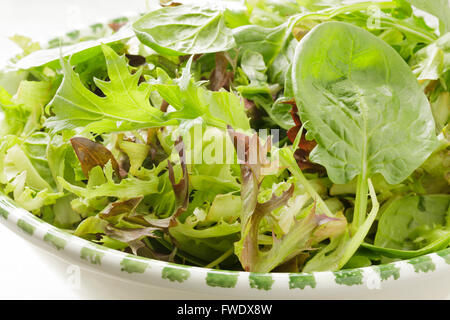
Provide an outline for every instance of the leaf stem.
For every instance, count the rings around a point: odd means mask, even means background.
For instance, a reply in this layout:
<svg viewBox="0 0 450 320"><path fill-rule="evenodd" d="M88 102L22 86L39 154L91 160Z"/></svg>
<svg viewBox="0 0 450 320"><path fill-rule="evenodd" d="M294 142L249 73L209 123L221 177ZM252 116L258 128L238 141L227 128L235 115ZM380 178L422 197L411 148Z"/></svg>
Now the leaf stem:
<svg viewBox="0 0 450 320"><path fill-rule="evenodd" d="M369 7L374 5L373 1L367 1L369 2L364 2L345 5L337 8L324 9L324 10L317 12L300 13L300 14L291 17L289 21L289 29L292 30L301 20L305 19L330 19L337 15L347 13L364 10ZM377 2L376 5L378 8L383 9L395 8L398 5L393 1L386 1L382 2Z"/></svg>
<svg viewBox="0 0 450 320"><path fill-rule="evenodd" d="M339 263L338 269L343 267L353 255L359 247L364 240L367 234L377 215L379 208L379 204L377 199L375 190L372 183L370 179L366 179L367 183L365 183L369 190L372 203L372 208L367 218L357 230L355 234L352 237ZM366 197L366 206L367 204L367 195Z"/></svg>
<svg viewBox="0 0 450 320"><path fill-rule="evenodd" d="M352 226L352 234L355 234L360 226L363 222L365 218L367 210L368 190L368 179L362 174L358 176L356 194L355 206L354 210Z"/></svg>
<svg viewBox="0 0 450 320"><path fill-rule="evenodd" d="M321 197L317 192L312 186L303 174L301 170L298 166L296 162L292 152L290 150L283 148L285 149L280 149L280 157L281 165L286 167L297 180L299 182L304 186L306 190L313 199L313 200L317 202L317 207L322 209L326 215L330 217L334 217L334 215L328 207Z"/></svg>
<svg viewBox="0 0 450 320"><path fill-rule="evenodd" d="M233 254L234 250L234 248L231 248L215 260L210 263L209 264L204 267L206 268L213 268L218 265L226 259Z"/></svg>

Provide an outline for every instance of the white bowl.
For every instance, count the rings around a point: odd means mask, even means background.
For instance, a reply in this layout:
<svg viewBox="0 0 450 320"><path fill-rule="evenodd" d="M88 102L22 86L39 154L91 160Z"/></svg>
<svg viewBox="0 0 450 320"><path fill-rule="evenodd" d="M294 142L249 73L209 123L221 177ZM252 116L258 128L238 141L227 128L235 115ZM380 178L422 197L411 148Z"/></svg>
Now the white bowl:
<svg viewBox="0 0 450 320"><path fill-rule="evenodd" d="M392 297L392 292L396 292L395 297L401 298L408 297L427 297L426 289L441 292L440 298L446 298L450 290L450 248L408 260L404 260L388 264L333 272L293 273L269 273L265 274L218 270L180 265L134 256L98 245L67 233L41 220L27 211L17 206L6 196L0 194L0 221L9 228L39 247L71 263L81 265L90 270L127 281L131 281L143 285L181 291L188 293L210 294L212 298L228 297L254 299L328 299L351 298L381 298Z"/></svg>

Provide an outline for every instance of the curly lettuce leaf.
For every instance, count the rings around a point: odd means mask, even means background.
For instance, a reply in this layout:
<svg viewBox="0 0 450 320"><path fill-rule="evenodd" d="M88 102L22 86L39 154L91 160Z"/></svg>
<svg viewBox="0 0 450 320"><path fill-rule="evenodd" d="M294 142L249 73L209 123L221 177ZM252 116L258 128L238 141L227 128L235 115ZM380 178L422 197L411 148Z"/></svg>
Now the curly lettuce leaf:
<svg viewBox="0 0 450 320"><path fill-rule="evenodd" d="M50 100L53 94L52 83L43 81L26 81L24 80L20 82L16 95L13 97L4 89L0 86L0 111L3 111L3 120L0 116L0 133L4 135L10 134L26 136L42 127L43 119L43 111L44 107Z"/></svg>
<svg viewBox="0 0 450 320"><path fill-rule="evenodd" d="M64 195L61 190L57 190L56 184L49 164L47 160L47 148L50 140L48 135L43 132L37 132L23 140L9 136L5 137L0 145L0 168L3 172L0 175L0 183L4 185L4 192L11 195L18 204L38 215L42 214L41 210L45 206L51 205Z"/></svg>
<svg viewBox="0 0 450 320"><path fill-rule="evenodd" d="M435 16L439 19L439 27L441 35L447 32L450 32L450 3L446 0L432 0L434 1L426 0L406 0L414 6Z"/></svg>
<svg viewBox="0 0 450 320"><path fill-rule="evenodd" d="M162 69L158 69L158 79L152 83L152 87L156 89L160 95L175 111L168 113L168 119L190 120L198 118L202 118L207 125L225 128L228 124L242 129L250 129L249 120L246 114L243 102L240 97L234 93L223 90L217 91L210 91L206 89L199 83L195 83L191 74L192 56L183 71L182 76L178 79L172 80Z"/></svg>
<svg viewBox="0 0 450 320"><path fill-rule="evenodd" d="M118 184L113 180L113 169L110 162L104 167L104 176L100 167L93 168L90 173L99 176L97 183L93 182L89 178L89 183L85 186L79 186L71 184L61 177L58 177L58 181L64 189L86 200L88 200L100 197L114 197L120 199L128 199L140 197L158 192L158 184L159 180L157 176L153 176L148 180L143 180L135 178L131 176L121 180ZM96 168L98 169L93 173Z"/></svg>
<svg viewBox="0 0 450 320"><path fill-rule="evenodd" d="M106 96L102 97L98 96L84 87L78 74L74 72L68 61L63 61L64 80L53 99L46 108L55 115L47 119L45 125L55 132L63 130L78 128L84 128L84 131L89 131L100 133L134 130L141 128L158 127L177 123L173 121L165 121L163 112L153 107L150 103L149 97L151 88L147 83L138 84L143 71L139 69L136 73L131 74L124 56L120 57L109 47L103 44L102 49L105 56L108 69L109 82L96 79L95 83Z"/></svg>
<svg viewBox="0 0 450 320"><path fill-rule="evenodd" d="M410 64L414 73L420 81L429 80L436 80L440 79L444 80L444 74L450 70L450 32L448 32L432 43L418 51L413 57ZM443 85L446 85L445 81L442 81Z"/></svg>

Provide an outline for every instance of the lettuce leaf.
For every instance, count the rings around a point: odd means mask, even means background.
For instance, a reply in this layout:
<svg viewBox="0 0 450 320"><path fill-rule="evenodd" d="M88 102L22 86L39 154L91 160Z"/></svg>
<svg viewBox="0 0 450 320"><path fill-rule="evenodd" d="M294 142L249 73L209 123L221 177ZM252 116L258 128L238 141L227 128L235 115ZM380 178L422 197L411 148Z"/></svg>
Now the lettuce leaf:
<svg viewBox="0 0 450 320"><path fill-rule="evenodd" d="M173 121L169 122L164 119L164 113L150 105L149 97L151 87L146 83L138 84L143 70L131 74L124 56L120 57L109 47L103 44L102 49L106 59L110 81L95 80L96 84L107 97L98 96L83 86L79 76L72 69L68 61L63 61L64 78L61 85L53 99L46 108L48 112L52 111L55 115L47 119L45 125L55 132L70 129L84 127L84 131L90 131L100 133L133 130L141 128L157 127L177 123Z"/></svg>

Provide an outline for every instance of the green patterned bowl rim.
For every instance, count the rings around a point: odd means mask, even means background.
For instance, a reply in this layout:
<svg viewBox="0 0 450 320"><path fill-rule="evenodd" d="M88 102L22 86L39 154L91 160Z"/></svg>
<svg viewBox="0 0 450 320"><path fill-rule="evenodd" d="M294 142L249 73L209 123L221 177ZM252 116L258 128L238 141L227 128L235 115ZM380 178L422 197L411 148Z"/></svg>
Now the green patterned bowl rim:
<svg viewBox="0 0 450 320"><path fill-rule="evenodd" d="M47 251L65 259L90 265L93 269L118 277L122 279L149 285L176 288L181 290L203 292L214 292L219 288L229 290L229 294L234 296L247 295L251 297L263 296L269 291L277 296L289 297L304 296L303 291L323 289L365 286L369 289L380 288L384 283L399 280L407 280L418 277L420 273L445 272L450 272L450 248L433 253L406 260L402 260L387 264L346 270L308 273L256 273L233 271L226 271L181 265L136 256L102 246L72 235L45 222L26 210L19 207L7 196L0 194L0 221L13 231Z"/></svg>
<svg viewBox="0 0 450 320"><path fill-rule="evenodd" d="M8 197L0 193L0 221L9 228L34 244L55 255L67 260L78 262L95 271L125 280L152 286L174 288L178 290L215 293L219 291L224 295L250 297L267 297L268 292L273 297L308 297L312 291L331 290L341 293L352 288L379 289L385 284L397 281L406 281L418 278L421 273L450 273L450 248L410 259L398 261L387 264L345 270L307 273L257 273L219 270L181 265L132 255L102 246L72 235L45 222L16 204ZM76 30L49 41L43 47L52 47L61 40L65 43L74 43L86 37L100 37L107 33L111 23L116 24L126 23L139 14L130 15L99 23L93 24L84 30Z"/></svg>

